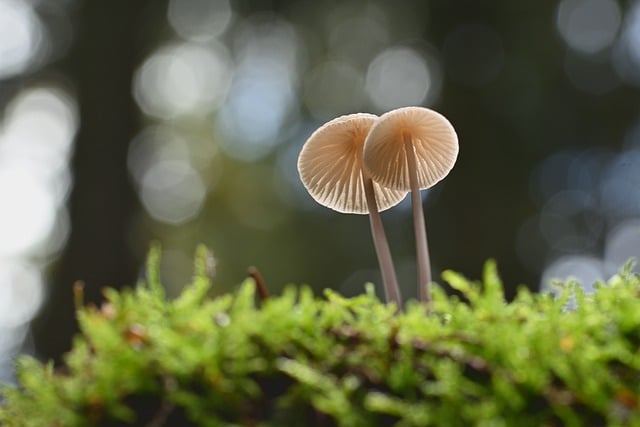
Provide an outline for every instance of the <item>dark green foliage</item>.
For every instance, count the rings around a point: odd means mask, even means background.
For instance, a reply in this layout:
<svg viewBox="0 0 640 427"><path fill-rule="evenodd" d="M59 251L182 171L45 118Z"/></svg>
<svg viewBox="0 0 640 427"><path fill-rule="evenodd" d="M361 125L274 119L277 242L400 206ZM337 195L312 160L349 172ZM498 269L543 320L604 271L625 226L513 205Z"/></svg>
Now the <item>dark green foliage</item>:
<svg viewBox="0 0 640 427"><path fill-rule="evenodd" d="M280 295L257 303L254 283L246 281L235 294L209 299L204 250L197 258L195 278L178 299L166 302L157 274L158 251L149 258L148 283L123 292L105 291L108 301L101 308L80 308L78 315L82 330L63 367L55 368L25 357L18 361L19 386L3 388L4 405L0 407L0 424L7 426L105 426L124 425L157 426L429 426L555 426L640 425L640 279L627 270L598 286L595 294L586 296L576 284L565 284L560 296L538 295L521 288L513 302L506 303L494 263L487 263L482 284L472 282L450 271L443 277L462 297L450 296L436 286L430 314L423 305L411 301L402 313L378 300L369 285L366 294L348 300L331 291L317 299L307 287L289 287Z"/></svg>

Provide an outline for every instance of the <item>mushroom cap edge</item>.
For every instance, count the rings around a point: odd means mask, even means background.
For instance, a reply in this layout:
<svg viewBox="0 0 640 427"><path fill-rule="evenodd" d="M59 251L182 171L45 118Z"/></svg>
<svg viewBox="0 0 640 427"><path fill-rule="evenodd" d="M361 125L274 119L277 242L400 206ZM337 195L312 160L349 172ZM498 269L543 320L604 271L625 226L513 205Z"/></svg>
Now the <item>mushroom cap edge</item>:
<svg viewBox="0 0 640 427"><path fill-rule="evenodd" d="M410 188L408 168L404 145L404 135L411 135L418 171L418 184L421 189L429 188L445 178L455 164L459 150L457 134L449 121L440 113L424 107L404 107L384 113L371 128L365 141L363 157L365 167L375 181L387 188L406 191Z"/></svg>
<svg viewBox="0 0 640 427"><path fill-rule="evenodd" d="M301 181L313 199L320 204L341 213L368 214L369 210L366 200L362 175L368 173L362 163L362 152L365 138L378 117L368 113L355 113L338 117L326 123L312 133L303 146L299 155L297 165ZM382 211L393 207L405 198L407 191L386 188L374 181L373 184L378 210Z"/></svg>

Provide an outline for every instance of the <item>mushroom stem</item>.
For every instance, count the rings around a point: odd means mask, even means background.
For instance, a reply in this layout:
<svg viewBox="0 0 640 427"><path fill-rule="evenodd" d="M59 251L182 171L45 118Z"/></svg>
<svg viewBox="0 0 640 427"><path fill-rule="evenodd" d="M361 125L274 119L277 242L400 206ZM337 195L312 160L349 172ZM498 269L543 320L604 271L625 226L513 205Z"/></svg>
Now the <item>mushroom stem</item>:
<svg viewBox="0 0 640 427"><path fill-rule="evenodd" d="M425 222L420 191L418 184L417 170L415 153L410 134L405 132L403 135L404 146L407 159L407 163L409 175L413 218L417 257L418 281L419 297L422 302L431 302L430 289L431 277L430 262Z"/></svg>
<svg viewBox="0 0 640 427"><path fill-rule="evenodd" d="M397 307L400 308L402 303L399 288L395 271L389 246L378 209L372 180L363 170L362 175L366 201L368 206L371 230L375 248L381 272L387 302L395 302Z"/></svg>

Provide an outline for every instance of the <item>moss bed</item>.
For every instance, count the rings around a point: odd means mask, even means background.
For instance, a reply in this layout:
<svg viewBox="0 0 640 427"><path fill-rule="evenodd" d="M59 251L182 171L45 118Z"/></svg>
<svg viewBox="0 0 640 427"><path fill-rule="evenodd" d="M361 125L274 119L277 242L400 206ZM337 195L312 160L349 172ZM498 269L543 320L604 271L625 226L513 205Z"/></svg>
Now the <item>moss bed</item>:
<svg viewBox="0 0 640 427"><path fill-rule="evenodd" d="M61 367L22 356L17 363L18 386L6 385L0 390L0 426L372 426L640 426L640 278L627 267L587 296L576 283L561 284L557 295L532 293L523 286L512 301L506 302L494 262L487 262L481 283L471 281L449 270L442 277L456 292L452 296L436 285L429 313L419 302L409 302L401 311L378 300L370 284L363 295L347 299L328 289L321 298L306 287L288 287L279 295L259 300L253 280L247 280L234 293L210 299L204 248L196 256L194 279L176 299L167 301L158 277L158 250L149 257L146 283L120 292L105 290L106 302L99 307L78 307L81 330Z"/></svg>

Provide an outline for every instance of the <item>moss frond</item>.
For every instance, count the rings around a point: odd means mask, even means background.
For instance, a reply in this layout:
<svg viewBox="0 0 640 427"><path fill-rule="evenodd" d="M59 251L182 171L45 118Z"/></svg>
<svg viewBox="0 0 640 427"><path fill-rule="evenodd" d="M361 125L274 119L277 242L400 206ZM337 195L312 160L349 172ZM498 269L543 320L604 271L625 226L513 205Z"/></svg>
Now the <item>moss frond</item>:
<svg viewBox="0 0 640 427"><path fill-rule="evenodd" d="M81 308L78 313L81 331L61 368L23 357L17 363L18 386L3 385L0 424L10 426L105 426L109 425L296 426L587 425L640 425L640 279L627 268L586 295L576 283L562 284L560 296L535 294L522 287L513 301L507 303L494 261L487 262L481 282L471 281L454 272L445 272L444 279L463 296L450 296L436 286L429 314L421 303L411 301L402 312L377 300L370 285L366 294L347 299L330 290L322 297L316 297L308 287L288 287L279 295L257 303L255 284L249 279L234 293L211 299L207 296L211 286L206 267L206 249L200 248L196 257L194 278L178 298L166 301L158 273L159 251L151 251L145 283L121 292L106 290L107 301L99 308ZM571 310L566 308L568 300L576 302Z"/></svg>

